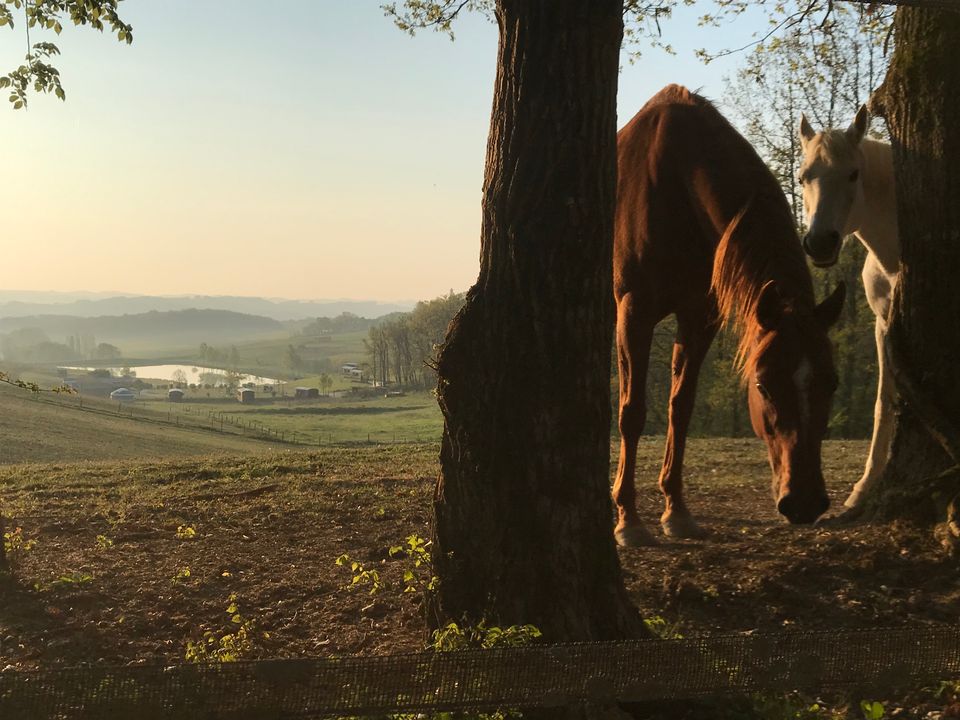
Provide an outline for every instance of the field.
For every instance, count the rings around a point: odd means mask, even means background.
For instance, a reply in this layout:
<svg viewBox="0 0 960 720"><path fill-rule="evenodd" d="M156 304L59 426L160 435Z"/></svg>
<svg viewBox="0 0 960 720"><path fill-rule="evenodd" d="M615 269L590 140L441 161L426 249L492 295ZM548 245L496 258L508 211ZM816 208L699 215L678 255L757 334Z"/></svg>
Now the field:
<svg viewBox="0 0 960 720"><path fill-rule="evenodd" d="M329 444L396 443L439 440L443 423L435 400L430 393L413 393L400 397L386 398L378 394L366 399L323 397L318 400L296 401L291 399L261 400L246 406L222 395L222 390L189 394L187 403L170 403L160 397L121 405L108 399L85 396L44 394L38 395L0 384L0 431L5 441L0 446L0 464L72 460L142 459L217 454L244 454Z"/></svg>
<svg viewBox="0 0 960 720"><path fill-rule="evenodd" d="M410 535L429 536L430 500L437 469L434 443L173 461L5 466L0 472L4 512L21 531L24 548L14 552L16 579L0 586L0 664L20 668L84 662L182 662L188 643L208 631L226 635L232 626L226 609L235 593L242 617L255 625L250 657L383 652L418 649L424 641L418 594L403 594L401 576L411 562L388 552ZM708 542L664 541L656 548L620 551L629 593L643 613L684 634L793 627L814 628L871 626L907 622L955 622L960 604L960 570L943 555L927 532L903 525L795 529L780 522L769 497L767 464L758 442L741 440L692 440L689 449L688 473L691 503L712 534ZM824 449L834 505L857 474L866 443L830 441ZM654 479L661 454L661 438L641 442L642 503L652 528L661 510ZM334 562L342 553L379 572L387 587L371 596L369 586L348 589L354 573Z"/></svg>
<svg viewBox="0 0 960 720"><path fill-rule="evenodd" d="M288 433L295 433L311 440L321 437L331 442L355 442L372 441L395 442L427 440L439 441L442 430L442 418L435 398L429 393L422 392L387 398L379 395L363 400L353 400L349 398L322 398L316 401L291 401L266 404L243 405L233 402L221 410L228 416L240 421L255 421L273 429Z"/></svg>
<svg viewBox="0 0 960 720"><path fill-rule="evenodd" d="M0 464L73 460L139 459L214 454L238 455L275 449L273 444L230 434L217 433L193 423L189 429L185 420L179 428L175 417L172 422L166 422L166 414L145 415L142 411L135 419L117 413L117 404L101 400L85 399L83 412L79 408L79 399L75 397L36 396L22 390L0 384Z"/></svg>

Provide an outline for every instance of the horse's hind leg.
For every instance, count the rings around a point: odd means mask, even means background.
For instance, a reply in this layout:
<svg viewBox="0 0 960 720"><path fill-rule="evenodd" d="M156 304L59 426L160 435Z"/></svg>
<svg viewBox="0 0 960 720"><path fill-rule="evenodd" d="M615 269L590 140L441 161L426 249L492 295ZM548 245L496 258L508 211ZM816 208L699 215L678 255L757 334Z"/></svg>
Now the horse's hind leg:
<svg viewBox="0 0 960 720"><path fill-rule="evenodd" d="M704 359L717 330L714 311L677 314L678 330L673 350L672 379L666 447L659 483L665 498L665 510L661 517L661 525L665 534L672 537L699 538L705 535L689 511L683 497L682 469L687 433L693 410L698 377Z"/></svg>
<svg viewBox="0 0 960 720"><path fill-rule="evenodd" d="M612 494L619 516L614 536L619 544L625 546L641 546L655 544L654 539L641 523L636 509L635 468L637 445L645 423L646 409L645 387L653 329L656 322L649 314L649 308L644 308L634 293L627 293L618 301L616 334L619 372L619 428L621 436L619 463Z"/></svg>

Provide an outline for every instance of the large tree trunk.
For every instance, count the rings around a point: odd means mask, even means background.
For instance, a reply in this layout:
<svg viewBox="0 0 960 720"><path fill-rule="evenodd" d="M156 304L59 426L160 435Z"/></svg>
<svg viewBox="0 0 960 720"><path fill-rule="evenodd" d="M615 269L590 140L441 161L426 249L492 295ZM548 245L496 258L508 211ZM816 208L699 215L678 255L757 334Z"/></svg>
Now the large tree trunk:
<svg viewBox="0 0 960 720"><path fill-rule="evenodd" d="M890 314L891 338L889 349L900 399L892 459L887 472L866 502L875 517L909 516L927 522L943 521L948 505L960 490L960 475L951 469L959 462L957 429L960 425L960 317L960 64L956 59L960 41L960 12L902 7L897 12L895 24L896 47L887 77L873 102L887 121L894 148L902 258L897 300Z"/></svg>
<svg viewBox="0 0 960 720"><path fill-rule="evenodd" d="M440 580L436 618L538 626L550 640L582 640L637 636L643 627L626 596L613 540L609 491L611 338L613 319L611 275L616 173L616 91L623 4L617 0L498 0L496 13L500 29L498 65L484 185L480 276L451 327L438 361L439 399L445 422L436 495L434 561Z"/></svg>

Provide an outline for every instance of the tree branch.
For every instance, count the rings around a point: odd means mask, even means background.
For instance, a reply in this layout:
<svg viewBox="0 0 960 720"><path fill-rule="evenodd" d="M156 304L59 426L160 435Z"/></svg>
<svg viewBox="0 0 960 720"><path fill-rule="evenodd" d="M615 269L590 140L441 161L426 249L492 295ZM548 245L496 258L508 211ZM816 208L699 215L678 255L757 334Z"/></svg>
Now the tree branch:
<svg viewBox="0 0 960 720"><path fill-rule="evenodd" d="M948 10L952 10L960 12L960 0L839 0L845 2L871 6L881 5L882 6L899 6Z"/></svg>

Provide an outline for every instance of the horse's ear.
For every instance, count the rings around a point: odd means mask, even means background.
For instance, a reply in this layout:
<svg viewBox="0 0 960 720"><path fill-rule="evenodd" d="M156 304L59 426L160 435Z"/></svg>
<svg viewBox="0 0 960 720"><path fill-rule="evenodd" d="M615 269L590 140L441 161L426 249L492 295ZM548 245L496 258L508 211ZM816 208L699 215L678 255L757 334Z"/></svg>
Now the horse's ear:
<svg viewBox="0 0 960 720"><path fill-rule="evenodd" d="M844 303L846 291L845 283L841 281L832 293L816 307L814 312L816 317L823 327L828 328L834 325L838 319Z"/></svg>
<svg viewBox="0 0 960 720"><path fill-rule="evenodd" d="M857 113L855 118L849 127L846 132L851 141L856 145L860 143L865 135L869 124L869 114L866 105L862 105Z"/></svg>
<svg viewBox="0 0 960 720"><path fill-rule="evenodd" d="M799 128L799 136L801 141L801 145L804 150L806 146L815 136L817 132L813 129L805 115L806 114L801 114L801 118Z"/></svg>
<svg viewBox="0 0 960 720"><path fill-rule="evenodd" d="M760 325L766 330L774 330L779 324L783 314L785 305L775 281L771 280L766 283L761 290L757 303L757 318Z"/></svg>

